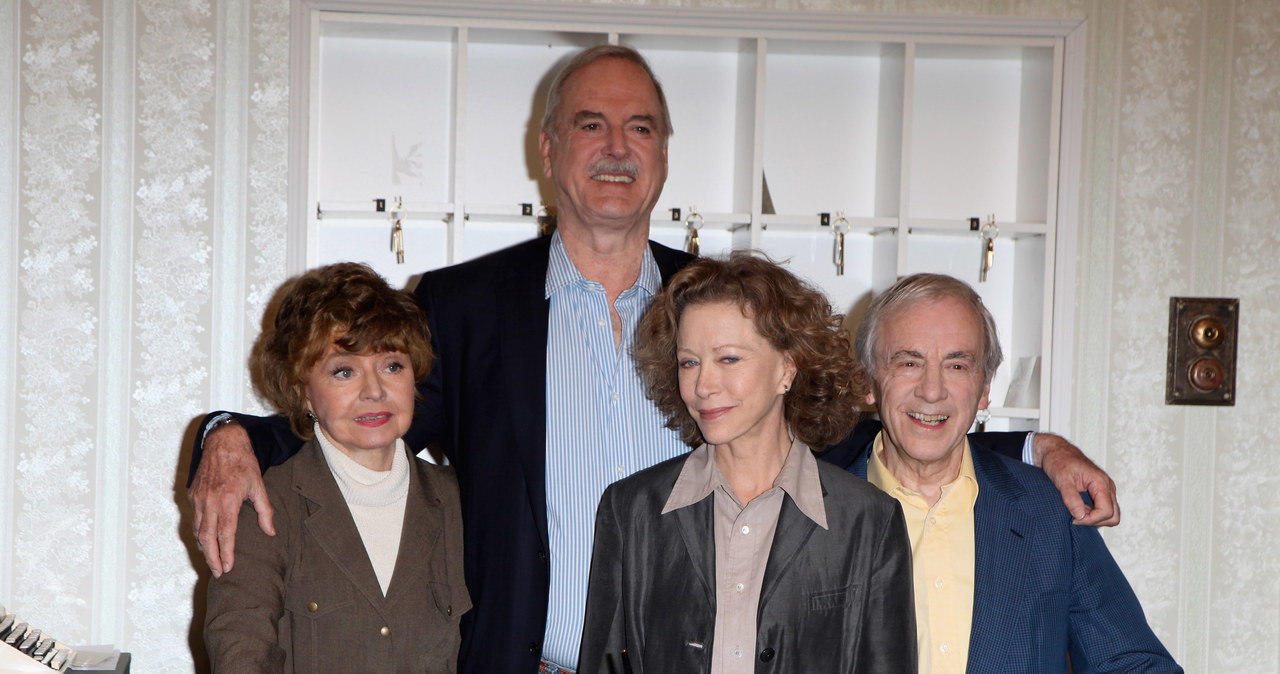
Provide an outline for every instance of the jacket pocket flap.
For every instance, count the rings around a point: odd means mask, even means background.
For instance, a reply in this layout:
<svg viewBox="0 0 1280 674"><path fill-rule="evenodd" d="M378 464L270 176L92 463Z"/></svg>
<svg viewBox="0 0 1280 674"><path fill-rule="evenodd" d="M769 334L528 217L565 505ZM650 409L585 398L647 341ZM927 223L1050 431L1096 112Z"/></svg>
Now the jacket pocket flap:
<svg viewBox="0 0 1280 674"><path fill-rule="evenodd" d="M285 596L285 609L301 618L318 618L335 611L351 606L353 602L353 590L349 584L342 582L311 582L291 583L287 586Z"/></svg>

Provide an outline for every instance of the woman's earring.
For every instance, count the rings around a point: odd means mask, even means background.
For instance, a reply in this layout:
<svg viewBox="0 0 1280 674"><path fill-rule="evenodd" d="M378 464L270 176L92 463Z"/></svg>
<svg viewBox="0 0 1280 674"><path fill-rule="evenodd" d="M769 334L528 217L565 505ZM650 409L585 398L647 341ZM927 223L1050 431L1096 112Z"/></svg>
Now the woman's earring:
<svg viewBox="0 0 1280 674"><path fill-rule="evenodd" d="M978 410L976 416L976 420L978 424L983 424L987 423L991 419L991 415L988 409L984 408Z"/></svg>
<svg viewBox="0 0 1280 674"><path fill-rule="evenodd" d="M308 409L306 413L306 417L310 420L312 421L316 421L317 419L313 412L309 409Z"/></svg>

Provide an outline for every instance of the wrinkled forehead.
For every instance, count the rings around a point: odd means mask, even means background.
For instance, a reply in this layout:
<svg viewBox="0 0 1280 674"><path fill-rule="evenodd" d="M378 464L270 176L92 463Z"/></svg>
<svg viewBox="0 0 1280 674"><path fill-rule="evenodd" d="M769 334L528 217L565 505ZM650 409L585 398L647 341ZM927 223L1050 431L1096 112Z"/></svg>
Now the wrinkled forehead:
<svg viewBox="0 0 1280 674"><path fill-rule="evenodd" d="M894 307L887 308L880 321L876 347L881 357L889 356L904 348L919 349L923 344L942 345L949 352L967 352L980 361L984 354L983 320L976 310L961 298L946 295L914 298Z"/></svg>
<svg viewBox="0 0 1280 674"><path fill-rule="evenodd" d="M623 105L626 115L650 116L658 126L662 123L662 108L657 89L653 81L640 65L619 57L606 57L585 66L568 76L564 82L559 124L567 123L583 112L599 113L604 111L594 109L606 102Z"/></svg>

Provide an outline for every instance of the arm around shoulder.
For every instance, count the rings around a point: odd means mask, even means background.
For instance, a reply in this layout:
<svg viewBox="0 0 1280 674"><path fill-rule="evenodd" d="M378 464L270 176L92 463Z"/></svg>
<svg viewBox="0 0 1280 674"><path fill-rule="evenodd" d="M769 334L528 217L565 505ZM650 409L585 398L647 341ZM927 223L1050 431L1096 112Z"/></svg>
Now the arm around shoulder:
<svg viewBox="0 0 1280 674"><path fill-rule="evenodd" d="M1120 510L1114 481L1100 468L1085 456L1083 452L1064 438L1050 433L1036 433L1033 446L1035 462L1048 476L1059 491L1064 503L1073 516L1075 524L1089 526L1116 526L1120 520ZM1088 492L1092 502L1087 504L1080 496L1080 492Z"/></svg>
<svg viewBox="0 0 1280 674"><path fill-rule="evenodd" d="M193 479L186 495L193 506L193 531L215 578L233 567L237 524L241 514L241 505L245 500L253 502L259 527L269 535L274 533L272 526L272 505L267 497L258 463L254 456L246 430L237 423L219 425L206 439L205 459Z"/></svg>
<svg viewBox="0 0 1280 674"><path fill-rule="evenodd" d="M187 483L189 488L194 481L204 456L207 442L213 434L225 426L228 421L244 430L249 443L249 449L257 458L261 472L265 472L266 468L281 464L298 451L304 442L293 434L286 419L278 415L263 417L219 410L207 414L200 423L192 449L192 457Z"/></svg>

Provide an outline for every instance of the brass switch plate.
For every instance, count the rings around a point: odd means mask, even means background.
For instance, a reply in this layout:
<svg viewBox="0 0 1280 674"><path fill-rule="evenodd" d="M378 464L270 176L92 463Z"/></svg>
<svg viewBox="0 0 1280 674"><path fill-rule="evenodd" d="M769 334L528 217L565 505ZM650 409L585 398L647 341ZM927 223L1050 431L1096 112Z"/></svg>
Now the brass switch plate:
<svg viewBox="0 0 1280 674"><path fill-rule="evenodd" d="M1233 406L1235 402L1235 387L1239 300L1234 298L1203 298L1173 297L1170 301L1166 396L1166 404L1222 405Z"/></svg>

